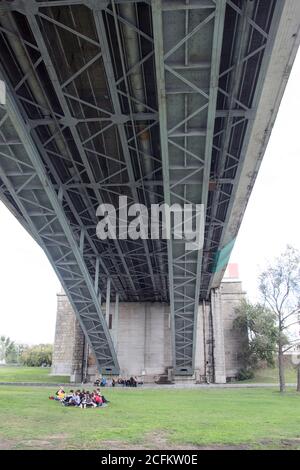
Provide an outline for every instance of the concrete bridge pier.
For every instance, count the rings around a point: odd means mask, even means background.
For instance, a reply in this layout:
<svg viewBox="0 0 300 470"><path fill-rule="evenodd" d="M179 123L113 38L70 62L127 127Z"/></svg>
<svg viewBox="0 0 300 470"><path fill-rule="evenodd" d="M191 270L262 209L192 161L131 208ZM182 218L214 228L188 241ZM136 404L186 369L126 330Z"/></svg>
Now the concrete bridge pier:
<svg viewBox="0 0 300 470"><path fill-rule="evenodd" d="M235 308L244 296L240 280L230 280L222 283L220 288L211 290L211 301L204 301L199 304L195 342L195 364L194 373L189 376L176 376L173 372L172 334L171 330L170 309L166 303L154 302L119 302L118 298L107 307L104 303L102 307L106 314L108 327L114 342L121 370L120 375L127 378L132 375L140 377L145 382L154 382L164 377L170 381L190 383L223 383L235 376L243 365L241 356L242 342L247 340L247 333L240 331L233 327L233 323L236 316ZM57 318L53 362L53 374L60 375L70 375L72 380L80 382L85 378L92 381L98 375L95 359L86 342L82 331L65 294L61 292L58 296Z"/></svg>

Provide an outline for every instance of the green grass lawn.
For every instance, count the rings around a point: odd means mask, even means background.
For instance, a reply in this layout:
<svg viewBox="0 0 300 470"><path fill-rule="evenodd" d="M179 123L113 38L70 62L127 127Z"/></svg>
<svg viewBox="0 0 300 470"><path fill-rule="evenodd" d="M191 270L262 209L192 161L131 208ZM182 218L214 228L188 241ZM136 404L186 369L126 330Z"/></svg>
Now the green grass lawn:
<svg viewBox="0 0 300 470"><path fill-rule="evenodd" d="M255 448L291 448L300 449L300 394L290 391L283 395L273 389L200 389L195 390L163 389L105 389L105 395L111 402L107 408L90 409L70 408L64 407L59 403L48 399L48 395L55 391L45 387L0 386L0 448L25 449L106 449L155 448L159 449L186 448Z"/></svg>
<svg viewBox="0 0 300 470"><path fill-rule="evenodd" d="M275 367L274 368L270 368L260 369L255 372L255 376L253 379L245 381L239 382L242 383L278 383L279 380L278 375L278 369L279 368ZM297 372L295 368L286 366L285 369L285 379L286 383L296 383L297 381Z"/></svg>
<svg viewBox="0 0 300 470"><path fill-rule="evenodd" d="M34 382L38 383L42 382L47 383L69 383L69 376L53 376L49 375L51 372L51 368L33 367L4 366L0 366L0 382Z"/></svg>

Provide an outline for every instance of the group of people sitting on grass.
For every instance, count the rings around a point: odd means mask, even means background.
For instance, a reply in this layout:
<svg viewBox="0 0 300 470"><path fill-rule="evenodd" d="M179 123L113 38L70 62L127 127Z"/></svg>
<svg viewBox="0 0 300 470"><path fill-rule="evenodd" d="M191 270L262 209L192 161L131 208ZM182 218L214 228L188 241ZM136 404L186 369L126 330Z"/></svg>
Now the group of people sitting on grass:
<svg viewBox="0 0 300 470"><path fill-rule="evenodd" d="M57 390L54 396L50 396L49 399L59 401L65 406L73 406L83 408L87 408L107 406L108 401L102 394L99 388L91 392L84 390L71 390L67 394L62 387Z"/></svg>
<svg viewBox="0 0 300 470"><path fill-rule="evenodd" d="M137 387L137 386L140 382L139 383L137 377L130 377L130 379L123 378L119 378L117 382L120 385L130 387Z"/></svg>
<svg viewBox="0 0 300 470"><path fill-rule="evenodd" d="M119 378L116 380L113 378L109 383L104 376L102 379L97 379L94 383L95 386L99 386L103 387L106 386L110 386L115 387L116 385L120 385L128 387L137 387L137 385L141 385L144 383L141 381L139 381L137 377L132 376L128 379L124 378Z"/></svg>

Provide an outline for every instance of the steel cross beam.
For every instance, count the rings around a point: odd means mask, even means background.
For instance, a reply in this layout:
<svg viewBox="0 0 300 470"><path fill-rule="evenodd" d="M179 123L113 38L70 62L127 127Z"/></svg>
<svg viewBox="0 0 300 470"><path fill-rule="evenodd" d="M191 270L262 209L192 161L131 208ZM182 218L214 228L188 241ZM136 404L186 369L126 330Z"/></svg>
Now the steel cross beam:
<svg viewBox="0 0 300 470"><path fill-rule="evenodd" d="M116 79L114 75L114 71L107 38L103 19L102 12L98 11L96 6L96 11L94 11L94 17L97 33L101 44L103 60L108 83L108 85L114 109L116 114L122 114L120 102L116 85ZM124 124L118 124L117 126L122 148L123 153L127 168L133 199L135 203L139 203L140 201L138 196L132 163ZM143 240L143 245L149 271L153 286L154 292L157 292L157 288L154 277L153 268L148 247L147 240Z"/></svg>
<svg viewBox="0 0 300 470"><path fill-rule="evenodd" d="M113 173L105 178L101 176L96 180L91 179L92 170L89 164L91 154L107 159L108 165L111 160L127 167L124 162L96 150L93 140L96 136L102 134L103 130L90 133L89 137L82 139L77 130L78 125L82 123L88 128L89 123L105 122L106 118L110 123L103 129L122 123L144 120L156 120L156 110L142 103L150 113L131 113L129 117L122 114L113 114L87 102L76 91L74 80L84 72L89 74L89 67L97 61L102 55L99 42L92 39L76 29L76 25L73 18L73 25L68 22L68 26L57 20L53 10L46 15L39 10L40 2L29 1L24 4L13 2L8 10L21 9L23 14L30 18L29 22L34 31L38 46L27 42L30 48L43 54L37 59L32 59L30 52L25 46L21 59L22 69L24 74L16 86L17 94L17 99L36 107L37 111L45 115L43 119L27 119L28 127L43 156L44 161L54 177L55 181L55 189L61 191L66 202L66 210L74 215L79 227L72 224L73 229L78 231L84 230L85 234L83 241L85 260L91 254L93 261L88 264L89 270L96 273L97 251L94 247L101 245L95 235L91 235L93 217L97 203L102 202L102 195L106 196L123 194L121 187L114 190L107 181L115 175ZM100 262L105 274L109 275L103 261L109 266L113 263L113 269L118 272L118 260L122 260L120 267L120 276L112 274L112 284L117 282L117 287L114 291L119 291L122 298L127 295L128 289L117 288L119 281L126 286L130 285L130 292L136 292L135 299L153 296L153 280L160 297L167 299L166 281L164 272L158 269L158 258L162 259L164 253L154 245L147 258L148 266L150 261L157 271L144 274L144 279L135 269L137 256L141 256L139 244L130 243L136 249L136 254L125 257L124 242L121 250L108 256L101 255ZM95 55L65 80L61 80L55 68L54 61L50 59L51 45L47 42L50 35L46 35L41 20L54 25L54 36L60 41L59 35L56 27L73 35L76 42L84 39L95 48ZM58 112L53 110L36 69L41 62L45 63L49 77L53 84L62 111ZM54 151L49 149L49 145L56 141L56 136L68 147L62 132L69 129L77 146L82 160L74 162L71 147L65 155L61 150ZM74 100L81 105L98 111L105 114L105 118L94 118L74 117L71 103L65 99ZM56 162L59 158L68 162L68 166L72 163L75 173L68 182L62 180L55 170ZM161 196L143 186L149 184L143 180L152 174L142 175L136 182L130 181L131 189L143 187L143 191ZM69 197L75 195L82 199L86 205L85 209L79 213ZM36 84L40 89L37 96L33 93L30 100L27 93L25 98L19 91L21 84L27 86L31 91L37 89ZM46 142L41 142L36 131L42 125L46 131L53 133ZM87 168L91 182L84 184L80 176L84 173ZM24 42L18 32L18 27L14 25L14 35L24 46ZM65 86L72 83L75 94L67 93ZM143 154L152 160L160 163L159 159L144 153L139 148L139 155ZM139 133L146 132L152 127L153 123L135 135L139 139ZM34 88L32 84L32 71L34 71L35 78ZM29 61L24 68L24 59L25 55ZM48 103L40 99L43 93ZM26 187L34 189L35 182ZM84 12L86 16L91 15L86 8ZM136 151L135 147L130 143L129 148ZM102 244L104 249L109 248L108 244ZM145 61L145 57L139 61L139 65ZM89 189L93 189L95 196L90 193ZM2 29L6 32L11 28L7 27ZM59 46L63 49L63 43L58 42ZM95 5L91 3L89 7L94 8ZM65 64L71 69L72 64ZM131 73L130 69L126 75ZM124 269L127 274L123 274Z"/></svg>
<svg viewBox="0 0 300 470"><path fill-rule="evenodd" d="M89 176L91 182L95 183L96 182L90 166L89 160L75 123L73 123L72 118L66 99L65 95L59 83L59 80L55 68L53 64L38 24L36 16L31 14L30 17L30 24L33 34L38 45L44 61L46 65L51 79L61 105L66 117L69 118L68 128L69 127L84 164ZM124 268L127 273L129 282L130 282L133 290L137 289L136 288L131 277L119 243L115 240L116 247ZM96 197L99 205L104 202L99 192L96 192Z"/></svg>
<svg viewBox="0 0 300 470"><path fill-rule="evenodd" d="M162 153L165 202L169 204L178 203L204 204L206 206L216 105L218 78L226 3L222 1L211 2L195 1L185 9L183 3L179 9L168 9L170 2L163 0L154 0L152 4L157 83L159 103L161 149ZM185 246L186 240L168 240L168 260L170 297L173 339L174 374L189 375L193 373L194 362L196 325L198 310L201 273L202 249L188 251ZM210 72L207 68L207 63L212 64ZM196 180L198 185L190 184Z"/></svg>
<svg viewBox="0 0 300 470"><path fill-rule="evenodd" d="M43 1L38 1L36 4L36 8L34 11L39 8L46 7L60 7L69 6L84 5L90 8L94 8L96 6L100 9L105 9L109 3L109 0L47 0ZM0 5L0 11L15 10L24 11L24 0L2 0L2 2ZM121 4L132 3L132 4L141 2L150 4L151 0L115 0L116 4Z"/></svg>
<svg viewBox="0 0 300 470"><path fill-rule="evenodd" d="M90 249L94 254L94 265L97 261L99 254L94 242L86 229L87 225L85 218L77 212L71 199L67 188L60 179L54 166L49 157L54 154L58 158L64 158L69 162L73 162L75 173L80 180L80 174L77 170L72 157L72 153L70 151L68 159L59 153L55 154L46 147L51 140L54 141L58 134L62 138L62 130L55 118L57 114L53 110L49 101L41 106L30 100L30 104L37 106L47 115L51 115L53 119L40 119L41 122L34 121L34 125L31 119L26 120L29 129L31 129L31 132L39 151L42 155L56 182L55 189L61 191L64 199L67 203L68 207L72 212L79 226L73 228L80 231L84 229L85 233L84 241L88 244L85 247L84 254L86 258L86 252ZM39 137L36 132L37 125L44 125L44 120L46 125L50 122L57 125L59 131L55 132L48 141L41 144ZM86 207L93 210L87 209L90 219L87 220L95 220L95 213L94 204L89 200L89 196L85 190L78 195L86 201ZM26 48L24 48L24 54L22 58L23 67L26 56L28 60L27 67L34 66ZM104 271L105 276L111 276L101 258L99 260L102 270L101 277ZM22 109L23 97L14 92L14 99ZM113 283L115 291L123 291L118 279L114 278ZM34 87L41 87L39 79L35 74L36 81L34 83ZM115 260L112 255L109 261L114 264L114 269L118 272ZM30 75L26 73L20 82L25 83L24 77ZM57 118L64 120L60 114ZM19 84L14 88L18 91ZM41 100L42 91L39 95L39 99ZM98 281L100 283L101 278L99 274ZM16 33L15 36L20 40L19 36ZM121 294L124 299L124 292ZM31 80L31 89L32 87L32 78ZM95 221L94 228L97 225ZM83 163L81 168L84 168Z"/></svg>
<svg viewBox="0 0 300 470"><path fill-rule="evenodd" d="M83 255L85 259L92 256L86 254L87 251L93 253L92 257L95 265L95 288L98 293L100 280L99 264L102 269L101 275L105 274L105 278L110 277L112 274L108 270L101 257L99 257L99 253L93 241L88 232L88 228L94 228L94 224L90 227L86 224L84 224L75 208L73 203L67 190L69 186L62 183L52 162L50 159L48 154L44 147L40 144L38 136L36 134L35 128L32 128L32 134L38 149L47 165L56 183L53 187L57 192L61 194L63 200L65 200L74 217L78 225L73 226L74 230L84 233L84 240L88 243L88 248L86 245ZM34 190L41 189L41 185L26 183L26 189ZM19 99L15 92L13 98L21 109L20 97ZM114 279L112 282L114 286L115 291L121 290L116 283ZM6 145L15 145L17 141L11 142L11 141L4 144ZM12 172L10 172L9 176L20 176ZM30 123L29 119L26 123ZM64 157L60 156L58 157L62 158Z"/></svg>
<svg viewBox="0 0 300 470"><path fill-rule="evenodd" d="M267 73L278 28L283 11L286 6L286 2L275 2L275 5L272 17L272 21L268 34L260 28L253 19L249 18L243 10L238 8L231 0L226 1L241 17L241 21L247 19L250 26L261 34L265 39L263 46L263 55L258 75L258 79L254 91L252 103L252 118L248 121L245 134L240 152L240 157L235 163L236 173L233 184L232 191L230 195L228 206L225 219L222 223L222 232L217 247L220 253L223 248L228 250L227 257L229 257L234 245L235 240L234 236L238 233L244 211L252 188L248 186L247 197L243 202L243 211L241 210L239 219L235 222L235 235L228 240L228 227L229 221L232 215L233 207L237 191L239 186L242 173L254 124L254 117L259 106L266 74ZM212 286L216 283L215 278L221 278L220 274L225 271L226 266L224 266L209 275L209 279L206 294L207 296ZM222 159L226 154L228 139L228 134L231 130L229 125L226 129L222 148L218 150L222 153ZM271 128L265 131L259 159L261 159L266 148L271 130ZM234 67L235 73L239 73L239 63ZM221 167L224 173L228 172L228 168ZM255 176L252 180L252 184L254 184ZM234 96L229 98L234 100ZM274 106L272 113L276 107Z"/></svg>
<svg viewBox="0 0 300 470"><path fill-rule="evenodd" d="M6 152L2 152L0 171L0 177L6 189L1 191L1 196L6 203L8 193L11 202L26 221L26 225L45 252L70 298L72 306L91 347L94 350L99 370L105 373L119 373L119 367L113 344L99 302L97 293L83 258L82 234L78 235L72 231L63 209L63 200L55 191L39 154L26 126L25 122L14 100L10 87L8 86L6 98L6 109L8 118L1 120L1 136L5 143L6 133L12 133L12 128L15 128L15 133L22 142L22 151L15 155L8 142ZM27 185L34 180L40 186L40 190L28 190ZM24 182L16 189L16 176L22 177ZM28 174L24 181L24 173Z"/></svg>
<svg viewBox="0 0 300 470"><path fill-rule="evenodd" d="M269 24L270 29L266 31L261 29L255 22L262 22L262 18L258 11L258 3L244 1L241 10L229 0L227 8L236 12L236 26L232 33L237 38L232 43L232 48L230 52L230 62L222 65L224 69L220 71L220 81L219 94L227 97L226 114L218 112L218 117L224 117L221 128L216 124L217 130L214 135L215 165L213 176L216 184L210 199L210 205L206 222L205 249L202 271L201 298L209 298L211 286L216 284L215 279L218 278L219 282L225 269L239 228L239 223L231 232L231 238L228 237L228 222L237 189L239 185L239 176L242 170L253 124L257 110L260 87L265 79L266 65L271 54L273 40L276 33L277 24L284 2L277 2L273 11L271 1L266 12L265 24ZM245 72L249 60L254 58L257 57L255 73L258 79L249 79L249 73ZM245 84L248 80L250 84L248 94L245 94ZM240 107L239 115L236 115L236 106L238 102ZM225 77L227 81L226 92L223 88ZM223 235L227 234L226 243ZM253 96L251 103L247 101ZM239 138L239 146L236 145ZM242 119L233 119L239 117Z"/></svg>
<svg viewBox="0 0 300 470"><path fill-rule="evenodd" d="M75 141L80 143L78 139L78 134L76 128L77 120L70 118L67 108L64 101L62 93L60 93L61 89L60 90L59 82L56 78L55 71L49 59L46 52L46 62L48 65L48 70L50 70L50 74L53 80L54 86L58 94L58 97L61 98L62 108L66 111L66 115L62 118L60 115L59 117L64 125L65 129L68 125L73 133ZM130 283L133 290L135 289L133 282L132 276L129 275L129 272L123 256L122 250L119 250L119 255L123 262L123 266L126 272L127 268L127 279L126 283ZM28 122L34 133L35 124L40 125L44 125L44 124L48 125L51 120L44 119L46 120L39 120L42 122L33 123L29 119ZM94 210L94 214L91 214L92 219L95 218L95 213L96 208L97 200L94 200L94 202L87 203L87 207L89 207ZM49 162L49 158L48 154L54 155L54 153L48 150L42 149L43 156L46 153L45 161ZM26 12L31 11L29 1L26 5ZM42 43L42 50L46 51L45 50L43 39L41 39L41 43L39 43L40 47ZM91 244L91 236L86 236L85 238ZM80 145L79 150L84 158L84 152ZM30 105L31 104L35 106L39 106L38 105L30 100ZM61 155L57 154L57 158L65 158ZM60 186L66 194L65 189L62 184ZM86 201L90 200L89 197L86 193ZM114 256L111 257L113 263L115 263ZM50 112L43 108L44 113ZM55 137L52 136L48 143ZM31 21L36 21L33 14L33 20ZM31 2L32 5L35 5L35 2ZM52 116L55 116L55 113L52 112ZM115 118L109 115L108 118ZM58 120L53 120L54 124ZM84 193L79 195L84 197ZM124 292L121 296L124 297ZM88 169L89 167L87 164L86 166ZM20 97L21 100L24 97ZM118 120L121 116L118 116ZM73 168L76 168L75 164ZM87 211L91 211L88 208ZM74 35L77 32L75 31ZM21 80L24 81L24 78ZM84 220L83 223L85 226ZM25 100L28 102L29 100ZM48 144L44 144L45 146ZM81 167L85 168L84 166ZM72 155L71 158L72 161ZM95 224L96 227L96 221ZM84 149L85 151L85 146ZM59 180L58 183L59 185Z"/></svg>
<svg viewBox="0 0 300 470"><path fill-rule="evenodd" d="M126 163L132 191L135 197L134 200L138 202L135 182L133 177L133 173L129 156L128 145L125 140L124 132L120 131L120 136L122 144L123 153L125 156ZM152 281L152 285L155 291L155 297L158 290L155 281L152 265L150 257L153 253L153 250L151 254L150 253L146 242L143 243L146 254L146 257L148 265L149 275ZM137 121L141 119L147 120L155 118L155 114L147 113L133 113L130 117L130 121ZM119 130L124 128L124 124L126 121L124 118L125 116L120 113L115 114L115 116L123 118L123 119L119 119L115 122L116 126ZM84 142L83 142L85 150L92 151L86 148L85 144L93 139L103 131L98 131L97 133L91 136ZM45 16L40 14L43 18L47 18L47 20L58 24L58 22ZM128 275L129 282L134 281L135 277L131 275ZM103 53L105 59L107 57L106 53ZM59 25L62 27L66 28L66 26ZM86 122L90 122L90 120L86 120ZM111 80L108 80L109 85ZM75 98L70 96L71 99ZM111 189L109 192L112 193ZM100 45L103 47L103 44ZM148 277L148 275L144 278Z"/></svg>
<svg viewBox="0 0 300 470"><path fill-rule="evenodd" d="M234 65L228 69L227 74L230 75L230 88L228 91L228 111L225 116L226 122L222 135L222 140L221 149L219 149L218 167L215 176L217 182L215 190L213 191L210 218L209 222L207 221L208 228L207 229L208 233L205 239L206 258L203 263L211 263L213 258L213 248L218 249L218 246L213 247L213 232L215 228L214 222L217 218L217 215L220 205L228 202L231 197L231 192L225 194L222 184L222 179L225 169L232 134L236 125L235 117L236 117L234 106L239 97L238 90L240 86L242 70L245 58L247 55L247 47L249 47L250 20L254 7L254 3L247 0L243 3L242 12L242 16L237 27L235 48L232 60ZM247 112L243 111L240 123L244 119L247 125ZM233 167L239 166L239 158L235 158ZM234 177L232 180L228 179L228 183L234 185ZM219 204L219 197L226 195L222 198L222 202ZM206 285L202 285L203 293L206 289ZM209 296L209 291L205 294Z"/></svg>

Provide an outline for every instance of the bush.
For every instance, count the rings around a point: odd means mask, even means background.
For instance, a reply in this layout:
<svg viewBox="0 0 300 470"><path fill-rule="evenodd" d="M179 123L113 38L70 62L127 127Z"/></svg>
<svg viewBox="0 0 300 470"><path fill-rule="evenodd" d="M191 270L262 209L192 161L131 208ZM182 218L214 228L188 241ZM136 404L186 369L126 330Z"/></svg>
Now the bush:
<svg viewBox="0 0 300 470"><path fill-rule="evenodd" d="M51 366L52 362L52 358L53 346L50 344L41 344L30 347L26 348L22 353L20 358L20 362L24 365L32 367Z"/></svg>
<svg viewBox="0 0 300 470"><path fill-rule="evenodd" d="M254 371L250 368L241 368L238 372L237 376L237 380L240 381L249 380L253 378L254 378Z"/></svg>

